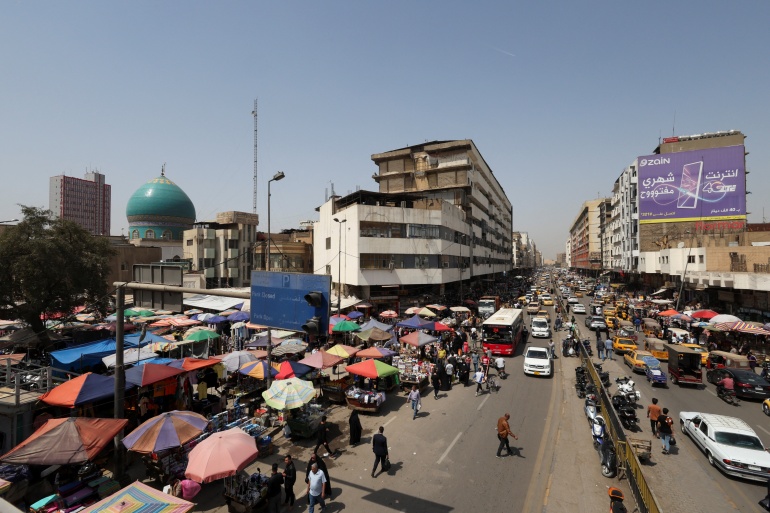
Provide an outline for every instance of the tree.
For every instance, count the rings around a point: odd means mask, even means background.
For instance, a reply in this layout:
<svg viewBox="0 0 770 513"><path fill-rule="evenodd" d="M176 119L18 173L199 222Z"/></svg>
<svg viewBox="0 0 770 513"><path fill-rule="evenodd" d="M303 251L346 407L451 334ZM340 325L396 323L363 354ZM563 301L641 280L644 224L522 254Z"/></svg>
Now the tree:
<svg viewBox="0 0 770 513"><path fill-rule="evenodd" d="M25 219L14 227L9 227L0 237L0 310L5 318L22 319L38 335L42 344L49 341L43 320L62 313L71 314L75 308L84 304L104 312L109 301L106 281L109 270L109 259L115 252L106 238L93 236L79 225L71 221L54 218L50 211L28 206L20 206Z"/></svg>

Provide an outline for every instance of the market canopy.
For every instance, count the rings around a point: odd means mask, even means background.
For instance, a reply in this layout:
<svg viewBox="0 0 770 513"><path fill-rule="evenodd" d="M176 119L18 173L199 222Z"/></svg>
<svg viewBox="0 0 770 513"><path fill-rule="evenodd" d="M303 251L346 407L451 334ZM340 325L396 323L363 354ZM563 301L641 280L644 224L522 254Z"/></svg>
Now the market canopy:
<svg viewBox="0 0 770 513"><path fill-rule="evenodd" d="M185 370L155 363L148 363L140 366L133 367L125 371L125 378L126 382L140 387L144 387L176 376L185 372Z"/></svg>
<svg viewBox="0 0 770 513"><path fill-rule="evenodd" d="M337 332L347 332L356 331L360 330L360 326L356 323L352 321L346 320L342 320L330 327L331 331L336 333Z"/></svg>
<svg viewBox="0 0 770 513"><path fill-rule="evenodd" d="M375 359L371 359L347 366L346 370L349 374L360 375L360 376L372 379L390 376L393 375L398 374L398 369L379 360Z"/></svg>
<svg viewBox="0 0 770 513"><path fill-rule="evenodd" d="M188 331L183 338L183 340L188 341L202 341L211 340L215 339L220 338L220 335L214 331L210 330L202 329L201 330L191 331L193 332Z"/></svg>
<svg viewBox="0 0 770 513"><path fill-rule="evenodd" d="M115 381L114 377L95 374L89 372L61 384L50 390L40 397L40 400L52 406L59 406L73 408L81 405L114 396ZM130 388L132 385L126 382L126 388Z"/></svg>
<svg viewBox="0 0 770 513"><path fill-rule="evenodd" d="M432 324L430 321L426 321L420 318L419 315L414 315L414 316L406 320L397 323L397 326L410 328L417 329L429 329Z"/></svg>
<svg viewBox="0 0 770 513"><path fill-rule="evenodd" d="M400 338L400 342L406 343L415 347L421 347L428 344L438 341L438 338L430 335L422 331L415 331Z"/></svg>
<svg viewBox="0 0 770 513"><path fill-rule="evenodd" d="M379 316L383 318L394 318L398 317L398 313L392 310L387 310L380 313Z"/></svg>
<svg viewBox="0 0 770 513"><path fill-rule="evenodd" d="M215 356L211 358L219 359L226 368L228 372L235 372L241 368L245 364L259 359L253 352L242 350L240 351L235 351L221 355Z"/></svg>
<svg viewBox="0 0 770 513"><path fill-rule="evenodd" d="M81 345L57 351L51 352L52 366L65 370L71 370L76 372L88 366L92 366L103 363L102 358L116 354L116 341L112 337L95 342ZM124 349L148 345L154 342L167 342L163 337L147 332L141 344L139 340L142 334L136 333L124 336Z"/></svg>
<svg viewBox="0 0 770 513"><path fill-rule="evenodd" d="M273 363L273 367L279 372L275 376L275 380L283 380L291 378L304 376L313 370L313 368L301 363L293 361L285 361Z"/></svg>
<svg viewBox="0 0 770 513"><path fill-rule="evenodd" d="M376 359L390 357L398 354L398 353L387 348L375 347L371 347L360 351L355 355L359 358L374 358Z"/></svg>
<svg viewBox="0 0 770 513"><path fill-rule="evenodd" d="M658 313L658 316L663 317L673 316L679 314L678 310L670 309Z"/></svg>
<svg viewBox="0 0 770 513"><path fill-rule="evenodd" d="M424 317L435 317L436 315L433 311L425 307L418 311L417 314Z"/></svg>
<svg viewBox="0 0 770 513"><path fill-rule="evenodd" d="M124 361L124 365L133 365L146 360L150 360L158 357L158 355L148 347L144 347L138 348L136 347L125 350L123 355ZM108 356L103 357L102 361L107 368L111 368L115 366L116 358L116 353Z"/></svg>
<svg viewBox="0 0 770 513"><path fill-rule="evenodd" d="M207 367L213 366L221 362L217 359L212 358L206 359L201 359L189 357L176 360L168 364L170 367L179 368L188 371L192 371Z"/></svg>
<svg viewBox="0 0 770 513"><path fill-rule="evenodd" d="M708 320L718 315L718 313L712 310L705 309L703 310L699 310L692 312L690 316L696 319Z"/></svg>
<svg viewBox="0 0 770 513"><path fill-rule="evenodd" d="M110 419L75 417L57 419L50 419L38 429L29 437L0 458L4 463L38 465L62 465L86 462L94 458L115 436L129 422L124 419Z"/></svg>
<svg viewBox="0 0 770 513"><path fill-rule="evenodd" d="M343 358L336 355L333 355L323 350L320 350L310 355L299 361L299 362L317 369L325 369L337 365L343 361Z"/></svg>
<svg viewBox="0 0 770 513"><path fill-rule="evenodd" d="M327 351L330 354L338 356L343 358L347 358L356 354L359 350L358 348L347 345L341 344L336 344Z"/></svg>
<svg viewBox="0 0 770 513"><path fill-rule="evenodd" d="M380 322L373 318L368 321L360 326L362 330L368 330L375 327L388 332L393 330L393 326L391 325Z"/></svg>
<svg viewBox="0 0 770 513"><path fill-rule="evenodd" d="M258 453L255 439L239 428L233 428L228 430L214 433L194 447L189 455L187 468L185 472L186 477L200 483L206 483L226 477L233 476L242 470L252 461L256 458Z"/></svg>
<svg viewBox="0 0 770 513"><path fill-rule="evenodd" d="M390 340L394 335L376 327L374 327L354 334L359 338L363 340L385 341Z"/></svg>
<svg viewBox="0 0 770 513"><path fill-rule="evenodd" d="M249 362L243 365L239 370L241 374L258 379L265 379L268 375L268 368L270 376L275 376L279 373L276 369L268 366L267 361L263 360L259 360L257 361Z"/></svg>
<svg viewBox="0 0 770 513"><path fill-rule="evenodd" d="M712 317L709 321L710 324L715 324L741 321L741 319L735 316L726 314L720 314Z"/></svg>
<svg viewBox="0 0 770 513"><path fill-rule="evenodd" d="M81 513L185 513L193 509L194 504L185 500L162 492L143 483L137 481L132 484L81 511Z"/></svg>
<svg viewBox="0 0 770 513"><path fill-rule="evenodd" d="M140 425L121 441L128 450L140 453L147 454L181 446L199 436L207 428L208 420L203 416L195 412L174 410L152 417Z"/></svg>
<svg viewBox="0 0 770 513"><path fill-rule="evenodd" d="M743 321L733 322L717 323L715 326L718 330L729 331L758 335L770 335L770 332L764 328L755 324Z"/></svg>

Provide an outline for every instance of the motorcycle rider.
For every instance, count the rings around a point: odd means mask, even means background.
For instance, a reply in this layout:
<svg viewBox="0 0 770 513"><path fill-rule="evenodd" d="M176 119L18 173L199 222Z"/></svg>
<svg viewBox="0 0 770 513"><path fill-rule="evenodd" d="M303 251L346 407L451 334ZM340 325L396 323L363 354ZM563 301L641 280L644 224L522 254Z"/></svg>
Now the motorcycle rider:
<svg viewBox="0 0 770 513"><path fill-rule="evenodd" d="M730 393L734 393L734 381L732 377L728 373L725 377L720 380L717 384L718 391L730 391Z"/></svg>
<svg viewBox="0 0 770 513"><path fill-rule="evenodd" d="M499 376L504 379L506 377L505 368L505 360L501 357L503 356L498 356L495 360L495 367L497 371Z"/></svg>

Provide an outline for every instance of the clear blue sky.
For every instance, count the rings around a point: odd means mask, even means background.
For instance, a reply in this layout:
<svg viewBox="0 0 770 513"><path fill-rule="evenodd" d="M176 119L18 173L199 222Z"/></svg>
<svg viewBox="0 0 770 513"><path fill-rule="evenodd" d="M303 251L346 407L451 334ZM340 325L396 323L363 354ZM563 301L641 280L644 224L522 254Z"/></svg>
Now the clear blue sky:
<svg viewBox="0 0 770 513"><path fill-rule="evenodd" d="M770 1L729 2L704 0L684 2L486 2L482 1L386 2L183 2L179 1L89 2L3 2L0 20L0 171L3 193L0 221L21 216L17 204L48 207L48 177L64 174L81 178L88 168L100 170L112 186L112 232L119 235L127 226L125 208L128 197L167 164L167 175L190 195L200 219L211 219L218 210L252 211L253 141L252 101L259 99L259 213L266 230L266 180L281 169L287 178L272 186L272 229L298 227L301 220L314 220L332 182L337 193L376 189L370 155L434 139L473 139L514 205L514 230L528 231L548 259L563 250L568 228L584 200L609 195L615 178L636 156L648 154L673 128L680 135L736 129L747 134L750 222L761 222L764 207L770 219L768 167L770 163L770 68L768 64Z"/></svg>

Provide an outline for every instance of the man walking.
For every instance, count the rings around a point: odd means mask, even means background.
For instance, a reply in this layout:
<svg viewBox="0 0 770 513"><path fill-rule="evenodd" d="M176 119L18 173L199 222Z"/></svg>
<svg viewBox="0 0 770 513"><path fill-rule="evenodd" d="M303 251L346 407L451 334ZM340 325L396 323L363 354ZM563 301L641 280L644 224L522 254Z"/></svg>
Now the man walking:
<svg viewBox="0 0 770 513"><path fill-rule="evenodd" d="M324 500L325 494L325 485L327 481L324 473L319 470L317 463L313 463L311 466L311 470L307 478L307 492L309 503L309 513L314 513L314 508L316 504L319 504L322 512L326 507Z"/></svg>
<svg viewBox="0 0 770 513"><path fill-rule="evenodd" d="M670 446L670 440L673 433L672 428L673 420L668 415L668 408L662 408L662 414L657 418L658 426L658 433L663 445L663 454L669 454Z"/></svg>
<svg viewBox="0 0 770 513"><path fill-rule="evenodd" d="M653 436L658 437L657 421L662 413L661 409L658 405L658 398L652 398L652 404L649 405L647 409L647 416L650 420L651 430Z"/></svg>
<svg viewBox="0 0 770 513"><path fill-rule="evenodd" d="M507 455L512 455L513 453L509 445L508 437L511 436L517 440L517 436L511 432L508 421L511 415L507 412L504 416L499 418L497 422L497 433L499 444L496 455L497 458L501 458L501 452L504 447L507 451Z"/></svg>
<svg viewBox="0 0 770 513"><path fill-rule="evenodd" d="M384 471L385 463L389 456L388 449L387 438L383 435L384 427L380 426L377 434L372 437L373 451L375 455L375 459L372 471L371 476L375 478L375 473L379 464L381 463Z"/></svg>
<svg viewBox="0 0 770 513"><path fill-rule="evenodd" d="M412 389L408 396L408 400L411 401L411 407L413 410L413 420L415 419L418 411L421 406L421 396L419 391L416 385L413 385Z"/></svg>
<svg viewBox="0 0 770 513"><path fill-rule="evenodd" d="M604 347L604 343L601 338L601 333L597 328L596 333L596 340L597 356L603 360L605 360L606 357Z"/></svg>
<svg viewBox="0 0 770 513"><path fill-rule="evenodd" d="M278 472L278 463L273 463L271 469L271 476L268 481L266 497L267 501L267 509L268 513L280 513L281 505L281 486L284 482L284 478L282 474Z"/></svg>
<svg viewBox="0 0 770 513"><path fill-rule="evenodd" d="M296 469L291 455L287 455L284 460L286 466L283 473L285 494L286 496L284 504L292 508L295 500L294 485L296 481Z"/></svg>
<svg viewBox="0 0 770 513"><path fill-rule="evenodd" d="M479 356L477 351L473 351L471 355L471 359L474 373L478 371L479 367Z"/></svg>
<svg viewBox="0 0 770 513"><path fill-rule="evenodd" d="M327 452L324 456L332 455L333 458L337 454L331 450L328 441L328 435L329 429L326 422L327 418L325 415L321 417L321 421L318 428L318 434L317 445L315 446L314 453L317 453L318 448L323 445Z"/></svg>
<svg viewBox="0 0 770 513"><path fill-rule="evenodd" d="M476 382L477 386L476 393L475 395L477 396L483 392L482 383L483 385L485 374L482 370L483 369L479 369L475 372L474 377L474 382Z"/></svg>
<svg viewBox="0 0 770 513"><path fill-rule="evenodd" d="M614 360L613 350L612 343L611 339L608 337L605 341L605 349L606 357L610 359L610 360Z"/></svg>

